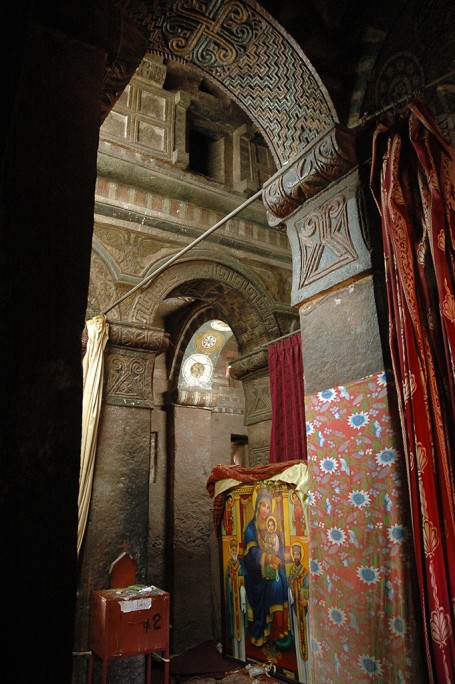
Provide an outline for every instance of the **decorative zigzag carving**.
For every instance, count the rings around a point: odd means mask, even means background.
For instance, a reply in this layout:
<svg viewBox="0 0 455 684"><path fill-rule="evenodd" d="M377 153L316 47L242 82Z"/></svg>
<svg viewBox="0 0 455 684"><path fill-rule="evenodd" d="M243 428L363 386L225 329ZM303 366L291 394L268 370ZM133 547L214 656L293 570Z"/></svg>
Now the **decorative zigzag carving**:
<svg viewBox="0 0 455 684"><path fill-rule="evenodd" d="M300 150L321 133L333 124L331 111L313 71L302 60L302 55L270 24L264 22L262 31L240 63L236 63L229 68L217 69L216 76L258 125L264 137L272 143L272 150L280 166L296 157Z"/></svg>
<svg viewBox="0 0 455 684"><path fill-rule="evenodd" d="M152 0L149 4L149 52L193 64L204 70L208 78L218 83L249 115L268 142L276 163L279 167L297 156L302 148L333 124L335 115L334 108L326 91L314 70L298 46L254 0L197 0Z"/></svg>

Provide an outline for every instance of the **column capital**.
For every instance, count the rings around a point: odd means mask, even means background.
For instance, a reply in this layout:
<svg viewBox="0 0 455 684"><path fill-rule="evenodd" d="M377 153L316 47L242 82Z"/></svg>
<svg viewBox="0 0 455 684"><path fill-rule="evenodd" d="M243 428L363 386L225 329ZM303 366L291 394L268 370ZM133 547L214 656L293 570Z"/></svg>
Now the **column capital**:
<svg viewBox="0 0 455 684"><path fill-rule="evenodd" d="M169 343L169 335L159 328L147 327L129 322L124 322L117 321L113 322L109 322L109 342L114 345L124 347L145 351L154 352L158 355L165 351L168 347Z"/></svg>
<svg viewBox="0 0 455 684"><path fill-rule="evenodd" d="M291 304L298 307L301 303L331 288L371 270L372 266L370 233L365 204L365 199L357 167L331 183L315 197L304 203L287 221L287 232L293 257L293 270Z"/></svg>
<svg viewBox="0 0 455 684"><path fill-rule="evenodd" d="M268 352L266 347L253 352L245 354L245 355L236 359L235 361L231 362L230 374L233 379L244 381L247 376L261 371L268 370Z"/></svg>
<svg viewBox="0 0 455 684"><path fill-rule="evenodd" d="M264 186L263 201L267 210L267 217L270 226L276 227L293 212L308 200L353 168L356 164L355 137L350 130L336 124L312 141L290 165L282 169L269 180Z"/></svg>

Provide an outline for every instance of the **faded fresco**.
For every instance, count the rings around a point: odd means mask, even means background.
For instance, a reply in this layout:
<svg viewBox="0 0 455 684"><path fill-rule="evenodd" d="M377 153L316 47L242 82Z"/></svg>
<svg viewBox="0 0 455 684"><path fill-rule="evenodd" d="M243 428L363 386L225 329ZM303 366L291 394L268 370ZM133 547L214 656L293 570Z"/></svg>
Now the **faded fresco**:
<svg viewBox="0 0 455 684"><path fill-rule="evenodd" d="M276 673L287 679L309 684L308 635L309 566L306 518L301 496L296 489L284 483L271 481L252 485L240 485L231 489L226 498L221 535L224 588L224 654L243 662L271 662L276 668Z"/></svg>

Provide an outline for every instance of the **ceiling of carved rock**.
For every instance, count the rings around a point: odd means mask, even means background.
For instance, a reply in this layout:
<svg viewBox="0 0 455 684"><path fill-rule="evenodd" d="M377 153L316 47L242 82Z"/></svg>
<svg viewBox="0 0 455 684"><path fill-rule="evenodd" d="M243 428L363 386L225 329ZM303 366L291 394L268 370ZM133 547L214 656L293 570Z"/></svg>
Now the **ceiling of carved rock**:
<svg viewBox="0 0 455 684"><path fill-rule="evenodd" d="M306 0L301 2L280 0L129 0L121 26L116 27L122 34L121 48L108 63L102 102L102 119L106 116L133 74L146 50L190 68L200 75L200 90L214 88L224 93L242 109L266 141L278 168L294 160L300 152L336 123L355 128L365 115L383 107L385 101L410 95L454 67L455 51L455 5L452 0L336 0ZM453 106L448 101L451 97L435 93L433 97L436 114Z"/></svg>
<svg viewBox="0 0 455 684"><path fill-rule="evenodd" d="M380 0L306 0L302 3L279 0L146 0L149 28L148 49L199 70L207 80L227 92L248 115L267 141L279 167L288 162L301 150L335 122L356 126L361 115L383 105L387 98L399 97L418 88L450 67L455 54L453 25L455 6L452 0Z"/></svg>
<svg viewBox="0 0 455 684"><path fill-rule="evenodd" d="M336 113L329 96L320 79L300 48L260 5L252 0L234 1L209 0L198 2L156 0L149 4L151 16L149 51L192 65L203 72L207 78L229 93L231 98L246 112L262 133L280 166L296 156L299 150L331 126L336 118Z"/></svg>

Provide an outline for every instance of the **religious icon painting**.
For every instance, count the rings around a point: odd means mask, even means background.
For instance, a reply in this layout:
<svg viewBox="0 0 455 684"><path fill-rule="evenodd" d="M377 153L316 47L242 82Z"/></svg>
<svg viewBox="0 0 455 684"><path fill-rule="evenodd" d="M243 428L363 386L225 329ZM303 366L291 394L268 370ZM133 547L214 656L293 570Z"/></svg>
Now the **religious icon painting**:
<svg viewBox="0 0 455 684"><path fill-rule="evenodd" d="M300 495L293 486L279 481L267 481L252 485L242 484L229 490L226 496L224 513L221 529L221 543L224 625L223 654L244 663L272 664L275 668L274 676L289 681L311 684L308 656L309 626L308 603L308 535L305 512Z"/></svg>

